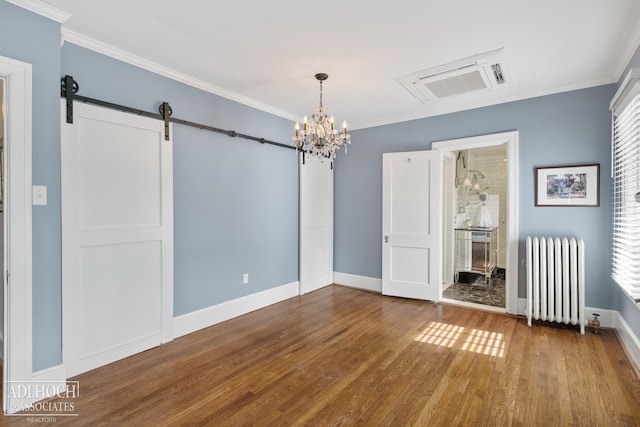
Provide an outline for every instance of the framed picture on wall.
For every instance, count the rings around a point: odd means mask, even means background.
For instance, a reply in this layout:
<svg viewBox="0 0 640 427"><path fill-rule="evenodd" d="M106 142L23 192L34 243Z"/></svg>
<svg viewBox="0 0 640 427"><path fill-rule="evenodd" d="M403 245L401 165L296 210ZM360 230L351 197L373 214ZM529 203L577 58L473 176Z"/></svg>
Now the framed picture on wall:
<svg viewBox="0 0 640 427"><path fill-rule="evenodd" d="M600 164L587 164L585 165L535 167L535 206L568 207L598 207L600 200L599 196Z"/></svg>

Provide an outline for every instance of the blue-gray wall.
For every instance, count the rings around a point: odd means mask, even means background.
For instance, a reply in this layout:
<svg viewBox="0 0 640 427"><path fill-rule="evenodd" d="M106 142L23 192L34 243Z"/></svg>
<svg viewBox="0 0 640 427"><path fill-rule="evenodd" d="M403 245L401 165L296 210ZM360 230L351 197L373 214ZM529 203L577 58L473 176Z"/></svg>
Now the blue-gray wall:
<svg viewBox="0 0 640 427"><path fill-rule="evenodd" d="M610 117L608 106L616 86L610 85L352 132L353 142L348 154L337 157L335 176L335 271L381 278L381 156L383 152L429 149L432 141L515 130L520 131L520 240L530 234L573 234L583 236L588 244L588 306L617 309L640 337L640 311L610 279L611 180L609 167ZM297 280L297 166L294 152L176 125L174 131L175 263L175 315L179 315L251 293ZM33 183L48 186L48 205L33 208L33 371L61 364L61 279L59 78L69 73L79 81L80 94L153 111L162 100L171 103L175 116L287 143L292 129L289 121L252 109L69 44L59 47L60 25L0 0L0 55L33 64ZM593 162L601 163L601 206L597 208L535 208L533 200L533 170L535 166ZM250 273L250 285L240 285L242 273ZM637 51L629 66L640 66L640 55Z"/></svg>
<svg viewBox="0 0 640 427"><path fill-rule="evenodd" d="M174 124L173 144L174 156L174 315L180 315L263 290L298 280L298 206L297 153L292 150ZM66 42L62 49L62 75L72 75L80 87L79 94L156 113L161 101L169 102L175 118L196 122L284 143L291 140L292 122L231 101ZM249 273L249 285L242 285L243 273Z"/></svg>
<svg viewBox="0 0 640 427"><path fill-rule="evenodd" d="M382 153L387 152L431 149L432 142L515 130L519 131L519 159L520 237L521 245L527 235L562 235L583 237L586 243L587 271L587 306L616 309L615 294L610 278L611 219L610 138L610 116L608 105L615 91L615 85L607 85L417 120L360 130L352 131L352 143L347 154L337 156L335 172L335 200L334 269L339 272L381 278L382 202ZM534 207L534 170L536 166L581 164L600 163L601 185L600 207ZM524 297L524 277L521 271L520 296Z"/></svg>
<svg viewBox="0 0 640 427"><path fill-rule="evenodd" d="M46 185L48 189L48 205L33 207L33 289L33 370L36 371L60 364L62 360L61 307L61 258L60 195L60 129L59 106L60 40L60 24L0 0L0 55L32 64L33 115L32 142L32 179L34 185Z"/></svg>
<svg viewBox="0 0 640 427"><path fill-rule="evenodd" d="M298 277L298 194L297 159L295 151L178 125L174 125L174 207L175 271L174 312L176 316L246 295L296 281ZM60 77L66 74L73 75L80 85L79 94L155 112L160 102L169 101L176 117L285 143L290 142L292 125L289 121L151 73L68 43L60 49L60 24L0 0L0 55L33 64L33 183L48 186L48 206L33 207L33 372L60 364L62 359L60 180ZM244 272L249 274L249 285L241 285Z"/></svg>

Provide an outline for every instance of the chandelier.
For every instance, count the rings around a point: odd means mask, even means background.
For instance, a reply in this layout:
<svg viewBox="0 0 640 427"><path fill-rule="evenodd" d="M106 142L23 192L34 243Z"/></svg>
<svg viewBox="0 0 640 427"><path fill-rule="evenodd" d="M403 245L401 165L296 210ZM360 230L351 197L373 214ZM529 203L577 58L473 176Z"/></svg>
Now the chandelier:
<svg viewBox="0 0 640 427"><path fill-rule="evenodd" d="M348 144L350 144L350 136L347 132L347 126L345 121L343 124L342 133L334 128L334 117L327 114L327 108L323 106L322 87L323 83L329 76L324 73L319 73L314 76L320 83L320 103L314 114L308 119L306 115L303 120L303 126L300 130L300 125L296 121L295 131L295 135L292 140L297 149L312 156L324 160L325 158L332 159L336 158L336 151L344 146L346 154Z"/></svg>

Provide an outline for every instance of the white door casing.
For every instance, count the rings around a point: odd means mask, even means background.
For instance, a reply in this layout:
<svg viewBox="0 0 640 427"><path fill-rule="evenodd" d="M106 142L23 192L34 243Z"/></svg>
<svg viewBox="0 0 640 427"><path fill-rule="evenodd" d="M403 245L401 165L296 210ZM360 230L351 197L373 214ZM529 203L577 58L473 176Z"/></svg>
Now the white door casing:
<svg viewBox="0 0 640 427"><path fill-rule="evenodd" d="M455 183L455 175L456 169L455 165L456 159L449 153L443 153L443 189L442 187L443 196L443 283L453 279L454 273L454 261L453 257L454 247L454 230L453 221L455 209L454 203L455 195L454 191L447 191L448 186L444 184L447 182Z"/></svg>
<svg viewBox="0 0 640 427"><path fill-rule="evenodd" d="M11 167L6 170L5 219L5 269L3 273L4 293L3 394L3 408L6 413L13 412L38 399L12 397L7 391L8 382L33 381L32 360L32 215L31 196L32 174L31 152L32 142L32 65L8 58L0 57L0 76L5 82L6 127L5 132L5 162Z"/></svg>
<svg viewBox="0 0 640 427"><path fill-rule="evenodd" d="M439 151L416 151L418 152L383 153L383 192L382 293L388 295L435 301L440 300L442 279L442 189L441 181L442 157Z"/></svg>
<svg viewBox="0 0 640 427"><path fill-rule="evenodd" d="M62 240L63 288L63 359L69 377L84 372L172 340L173 298L173 241L172 142L164 140L164 123L158 120L75 102L73 124L66 124L66 109L62 106Z"/></svg>
<svg viewBox="0 0 640 427"><path fill-rule="evenodd" d="M333 190L334 176L330 160L323 161L307 156L303 164L303 156L299 155L300 189L300 294L305 294L333 283Z"/></svg>
<svg viewBox="0 0 640 427"><path fill-rule="evenodd" d="M432 142L432 149L444 152L448 152L502 145L506 145L507 175L506 250L506 312L513 314L525 314L520 312L518 305L518 279L519 261L518 256L519 240L519 198L517 189L519 181L519 131L513 131L451 140Z"/></svg>

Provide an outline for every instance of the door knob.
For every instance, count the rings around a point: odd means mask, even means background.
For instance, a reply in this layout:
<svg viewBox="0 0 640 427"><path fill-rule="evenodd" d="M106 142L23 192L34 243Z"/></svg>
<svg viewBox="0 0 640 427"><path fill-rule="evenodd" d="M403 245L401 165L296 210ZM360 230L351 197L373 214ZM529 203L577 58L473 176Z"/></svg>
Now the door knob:
<svg viewBox="0 0 640 427"><path fill-rule="evenodd" d="M384 239L385 243L388 243L389 239L389 236L384 236Z"/></svg>

